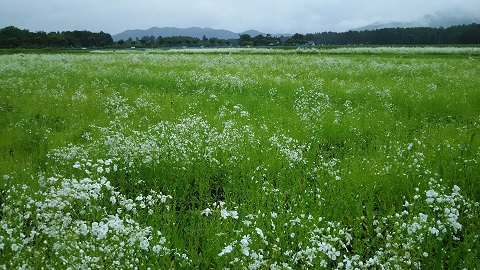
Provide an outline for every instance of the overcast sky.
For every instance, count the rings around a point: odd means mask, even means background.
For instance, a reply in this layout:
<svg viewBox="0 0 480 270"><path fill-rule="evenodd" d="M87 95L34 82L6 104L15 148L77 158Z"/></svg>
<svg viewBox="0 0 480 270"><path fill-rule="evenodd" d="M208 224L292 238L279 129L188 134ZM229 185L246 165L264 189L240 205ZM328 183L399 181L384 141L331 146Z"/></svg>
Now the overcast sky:
<svg viewBox="0 0 480 270"><path fill-rule="evenodd" d="M241 32L252 29L271 34L292 33L311 33L327 31L343 31L381 21L394 21L409 22L420 18L424 15L439 12L450 12L454 13L465 12L471 15L480 17L480 0L132 0L0 0L0 28L12 25L22 29L27 29L34 32L43 31L88 30L94 32L104 31L113 35L129 29L147 29L154 26L161 27L177 27L184 28L196 26L230 30L236 32Z"/></svg>

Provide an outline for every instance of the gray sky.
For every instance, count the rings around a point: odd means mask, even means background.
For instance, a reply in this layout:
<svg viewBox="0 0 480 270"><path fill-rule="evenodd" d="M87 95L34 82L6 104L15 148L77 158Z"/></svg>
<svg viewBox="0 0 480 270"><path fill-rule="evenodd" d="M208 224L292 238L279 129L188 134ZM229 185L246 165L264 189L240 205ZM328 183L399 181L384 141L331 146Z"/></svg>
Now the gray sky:
<svg viewBox="0 0 480 270"><path fill-rule="evenodd" d="M87 30L95 32L103 31L113 35L129 29L147 29L154 26L161 27L177 27L184 28L196 26L230 30L236 32L241 32L252 29L271 34L292 33L310 33L328 31L343 31L381 21L396 21L409 22L420 18L424 15L439 12L466 13L472 16L480 17L480 0L474 0L240 0L94 0L0 0L0 28L12 25L22 29L33 31L44 31Z"/></svg>

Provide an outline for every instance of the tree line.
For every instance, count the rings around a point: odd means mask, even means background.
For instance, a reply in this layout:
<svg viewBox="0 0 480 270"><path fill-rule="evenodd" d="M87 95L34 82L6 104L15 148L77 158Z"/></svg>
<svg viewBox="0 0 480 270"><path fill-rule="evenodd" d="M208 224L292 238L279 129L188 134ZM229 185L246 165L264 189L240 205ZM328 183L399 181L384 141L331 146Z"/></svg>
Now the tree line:
<svg viewBox="0 0 480 270"><path fill-rule="evenodd" d="M145 36L141 38L130 38L126 40L121 39L117 41L116 45L122 47L130 47L135 46L152 48L159 47L199 47L201 46L206 47L231 46L237 44L236 40L229 40L214 38L208 38L205 36L201 39L195 37L185 36L160 37L149 36Z"/></svg>
<svg viewBox="0 0 480 270"><path fill-rule="evenodd" d="M389 28L373 30L339 32L327 32L308 34L305 35L297 33L290 37L277 37L269 35L258 35L254 37L247 34L241 34L237 40L225 40L213 38L207 39L204 35L203 39L188 37L160 37L156 38L152 36L134 40L130 39L126 41L120 40L119 44L124 45L158 47L184 46L191 47L203 46L207 47L224 46L296 46L329 45L423 45L446 44L480 44L480 24L472 23L474 24L454 26L446 28L419 27L407 28Z"/></svg>
<svg viewBox="0 0 480 270"><path fill-rule="evenodd" d="M310 33L305 35L297 33L290 37L277 37L269 35L258 35L254 37L247 34L239 35L238 39L227 40L215 38L208 38L204 35L202 39L191 37L182 36L168 37L161 37L147 36L140 38L121 40L114 42L111 35L103 32L95 33L88 31L75 31L53 32L48 33L41 31L33 33L28 30L24 30L11 26L0 29L0 48L16 48L20 47L27 48L58 47L66 48L95 47L149 47L153 48L160 47L218 47L241 46L295 46L328 45L422 45L445 44L480 44L480 24L474 24L454 26L446 28L417 27L411 28L390 28L359 31Z"/></svg>
<svg viewBox="0 0 480 270"><path fill-rule="evenodd" d="M422 45L445 44L480 44L480 24L473 23L468 25L453 26L446 28L417 27L409 28L387 28L375 30L351 31L341 33L331 32L325 32L305 35L305 39L314 41L318 45L382 45Z"/></svg>
<svg viewBox="0 0 480 270"><path fill-rule="evenodd" d="M0 48L16 48L20 47L27 48L61 47L72 47L76 48L87 47L103 47L112 46L113 40L110 34L102 32L96 33L84 30L85 31L75 31L53 32L47 33L42 31L36 32L31 32L28 30L24 30L11 26L0 29Z"/></svg>

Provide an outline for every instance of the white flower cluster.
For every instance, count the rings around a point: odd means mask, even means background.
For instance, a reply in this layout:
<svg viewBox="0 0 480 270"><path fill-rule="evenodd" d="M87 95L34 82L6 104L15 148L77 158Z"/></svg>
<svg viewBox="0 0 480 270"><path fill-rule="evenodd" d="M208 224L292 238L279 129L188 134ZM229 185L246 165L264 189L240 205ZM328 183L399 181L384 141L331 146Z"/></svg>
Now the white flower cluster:
<svg viewBox="0 0 480 270"><path fill-rule="evenodd" d="M451 231L455 233L459 232L462 228L462 225L458 221L462 208L468 208L472 205L459 194L460 188L455 184L450 195L448 194L445 188L441 183L441 178L439 182L432 177L429 182L431 189L425 192L426 197L425 201L433 212L437 219L436 224L438 228L431 229L436 232L435 235L438 236L438 232L447 233L447 231Z"/></svg>
<svg viewBox="0 0 480 270"><path fill-rule="evenodd" d="M340 223L327 222L325 227L319 227L315 224L312 232L311 230L309 241L312 246L308 246L292 255L296 263L300 262L304 263L310 267L314 265L314 261L318 261L321 266L326 267L328 262L332 261L336 261L341 258L341 249L348 253L348 247L352 239L352 237L348 231L342 228Z"/></svg>
<svg viewBox="0 0 480 270"><path fill-rule="evenodd" d="M269 138L273 148L275 148L284 156L291 166L298 164L307 164L307 159L304 158L303 155L304 152L308 152L310 145L308 144L302 144L297 140L282 134L278 136L275 135Z"/></svg>
<svg viewBox="0 0 480 270"><path fill-rule="evenodd" d="M347 249L353 237L339 223L327 222L322 218L316 219L312 216L303 214L296 216L290 213L278 213L274 212L267 214L260 212L247 215L243 221L243 225L239 230L235 231L236 235L235 239L225 246L217 256L222 257L228 257L230 260L229 264L236 268L262 269L269 265L271 269L292 269L296 266L301 265L305 267L324 266L331 265L331 261L338 261L341 257L341 249L343 254L349 254ZM263 223L262 219L270 219L269 223ZM280 223L286 219L291 219L288 223ZM270 261L273 255L276 261Z"/></svg>
<svg viewBox="0 0 480 270"><path fill-rule="evenodd" d="M178 73L174 74L168 74L175 78L179 94L191 94L193 89L197 89L196 94L203 94L206 89L221 89L221 91L233 92L237 93L258 85L259 81L255 76L251 74L237 73L233 74L226 72L212 72L208 69L219 69L219 67L214 64L218 61L211 59L208 63L204 63L204 69L200 70L192 70L181 72L182 76L178 76ZM216 96L213 98L211 93L209 96L212 100L217 100ZM243 63L236 62L235 65L240 65ZM188 80L184 79L188 77Z"/></svg>
<svg viewBox="0 0 480 270"><path fill-rule="evenodd" d="M235 104L232 109L228 109L227 107L223 106L220 107L219 112L216 118L221 119L228 118L226 117L230 118L238 116L241 118L245 118L249 119L250 114L249 113L248 111L244 110L242 105L240 104Z"/></svg>
<svg viewBox="0 0 480 270"><path fill-rule="evenodd" d="M228 210L225 206L225 202L221 201L217 202L212 203L212 209L208 208L205 209L201 211L201 215L207 216L211 215L214 213L220 213L220 217L223 219L228 219L226 218L230 217L234 219L238 219L238 214L237 210Z"/></svg>
<svg viewBox="0 0 480 270"><path fill-rule="evenodd" d="M394 173L393 170L399 170L402 177L406 175L405 168L407 168L411 171L415 172L415 176L422 177L429 176L433 174L425 163L426 158L424 152L427 146L419 140L415 138L413 142L406 143L390 142L390 145L385 145L378 150L386 153L385 156L384 166L376 169L375 175L386 175ZM387 153L392 153L392 150L395 154L392 155Z"/></svg>
<svg viewBox="0 0 480 270"><path fill-rule="evenodd" d="M301 87L296 90L295 96L294 107L301 120L305 121L307 125L307 128L313 131L320 129L322 125L322 120L323 120L328 109L332 108L331 107L330 97L325 93L321 92L322 89L311 89L307 90L305 87Z"/></svg>
<svg viewBox="0 0 480 270"><path fill-rule="evenodd" d="M135 113L135 107L130 106L127 102L128 102L128 99L123 97L118 93L113 94L115 95L110 96L107 100L105 109L105 113L108 115L112 115L115 119L126 119L131 115Z"/></svg>
<svg viewBox="0 0 480 270"><path fill-rule="evenodd" d="M352 246L355 241L364 241L360 239L354 239L351 233L352 229L344 226L337 222L328 221L323 218L316 218L307 214L294 215L292 211L264 213L260 211L240 217L241 225L234 232L234 237L230 238L217 255L223 259L228 258L229 264L235 268L262 269L269 265L273 269L292 269L298 266L309 268L314 267L338 269L401 268L420 268L422 264L422 258L428 257L429 253L420 249L424 243L447 237L451 237L453 241L458 240L457 233L461 232L462 226L459 222L459 214L470 209L471 204L460 195L458 186L454 186L450 193L440 182L430 178L430 188L422 193L418 188L414 203L406 201L404 205L405 209L397 213L373 220L373 230L377 236L375 241L379 246L371 256L367 257L352 253ZM205 216L224 216L221 211L214 212L208 207L200 213ZM228 233L218 233L222 236ZM429 206L426 210L425 203ZM222 208L225 203L221 202ZM221 217L218 221L223 222ZM274 194L284 194L280 192Z"/></svg>
<svg viewBox="0 0 480 270"><path fill-rule="evenodd" d="M449 236L453 240L459 240L457 233L461 232L462 226L459 222L459 214L464 211L468 211L473 205L463 198L459 193L460 188L456 184L450 192L438 181L432 178L430 181L430 189L423 192L425 195L418 194L414 196L415 201L411 203L407 201L403 204L405 208L402 212L387 216L375 221L375 232L377 232L377 237L383 241L383 248L377 250L373 256L363 261L358 258L355 261L355 265L365 267L408 268L412 267L417 268L421 267L421 257L428 257L429 254L418 248L424 243L428 243L432 241L437 241ZM426 210L424 205L421 201L422 196L429 206ZM412 255L417 253L417 257ZM421 191L417 188L417 192Z"/></svg>
<svg viewBox="0 0 480 270"><path fill-rule="evenodd" d="M133 265L138 266L139 256L142 252L153 252L161 256L168 256L175 254L182 258L181 254L170 248L166 239L160 231L154 232L150 226L143 226L123 212L134 213L143 209L151 215L154 211L168 211L168 206L159 209L173 197L152 190L147 196L138 195L133 201L114 189L105 176L94 178L66 178L58 175L53 177L39 177L39 181L43 187L33 196L23 192L29 188L17 190L14 185L8 191L10 199L3 205L2 214L4 218L0 222L0 250L16 251L18 254L8 262L11 267L33 263L40 260L48 267L99 268L105 266L133 268ZM108 160L98 160L97 164L109 166L112 161ZM82 173L81 169L88 165L76 162L74 166ZM52 250L55 256L48 258L43 257L47 250ZM17 208L25 209L25 213L17 214Z"/></svg>
<svg viewBox="0 0 480 270"><path fill-rule="evenodd" d="M149 127L146 132L132 131L128 126L114 125L107 128L100 128L105 136L95 141L92 147L96 149L106 149L106 155L118 157L120 162L133 168L128 170L136 169L131 166L146 166L166 162L173 165L175 169L184 169L199 162L205 162L215 166L231 165L245 158L240 150L245 144L257 145L254 140L255 136L248 126L239 126L233 121L224 121L223 130L212 126L200 116L192 115L173 122L164 121ZM140 160L140 163L132 163L131 160ZM232 153L227 156L223 153ZM226 161L223 157L229 157Z"/></svg>

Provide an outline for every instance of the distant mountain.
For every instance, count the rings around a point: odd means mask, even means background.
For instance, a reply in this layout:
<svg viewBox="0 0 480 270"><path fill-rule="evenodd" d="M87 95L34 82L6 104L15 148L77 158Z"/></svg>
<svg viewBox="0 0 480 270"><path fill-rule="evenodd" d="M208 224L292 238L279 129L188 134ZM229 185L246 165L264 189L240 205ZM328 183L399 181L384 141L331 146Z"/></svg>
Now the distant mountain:
<svg viewBox="0 0 480 270"><path fill-rule="evenodd" d="M251 36L252 37L254 37L260 35L265 35L264 33L258 32L260 31L250 29L250 30L245 31L241 33L238 34L247 34Z"/></svg>
<svg viewBox="0 0 480 270"><path fill-rule="evenodd" d="M195 37L200 39L204 36L208 38L229 39L238 39L241 34L248 34L253 37L262 34L262 35L267 35L255 30L249 30L244 32L238 33L222 29L203 28L197 27L186 28L166 27L158 28L160 27L153 27L147 30L127 30L121 33L111 36L115 42L121 39L126 40L130 38L134 39L139 38L139 39L145 36L153 36L156 38L160 36L165 37L180 36L184 36ZM287 34L283 34L283 36L292 36ZM281 36L279 35L272 35L275 36Z"/></svg>
<svg viewBox="0 0 480 270"><path fill-rule="evenodd" d="M474 23L480 23L480 17L471 15L464 12L454 11L449 12L438 12L434 14L425 15L421 18L414 21L408 22L376 22L372 24L358 28L351 29L355 31L372 30L387 28L400 28L423 27L433 27L437 28L442 27L448 27L458 25L466 25Z"/></svg>

